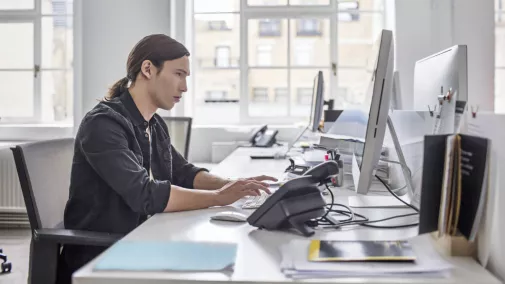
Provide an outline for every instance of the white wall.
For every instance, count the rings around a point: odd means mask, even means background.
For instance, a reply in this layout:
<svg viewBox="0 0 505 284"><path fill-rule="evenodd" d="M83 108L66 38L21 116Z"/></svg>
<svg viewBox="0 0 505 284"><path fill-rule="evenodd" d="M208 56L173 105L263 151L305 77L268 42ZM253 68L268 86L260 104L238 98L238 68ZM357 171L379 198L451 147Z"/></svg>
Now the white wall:
<svg viewBox="0 0 505 284"><path fill-rule="evenodd" d="M406 110L413 108L413 83L415 62L420 59L456 44L468 44L469 105L480 105L480 110L494 110L494 45L495 41L494 34L494 5L492 0L396 0L396 25L395 29L396 35L396 69L400 71L402 96Z"/></svg>
<svg viewBox="0 0 505 284"><path fill-rule="evenodd" d="M81 0L82 11L79 16L81 21L82 35L82 91L80 103L81 112L79 117L74 118L77 126L80 122L82 116L96 105L98 100L104 97L110 87L118 80L126 76L126 63L129 52L140 39L148 34L159 33L170 34L170 1L148 0Z"/></svg>

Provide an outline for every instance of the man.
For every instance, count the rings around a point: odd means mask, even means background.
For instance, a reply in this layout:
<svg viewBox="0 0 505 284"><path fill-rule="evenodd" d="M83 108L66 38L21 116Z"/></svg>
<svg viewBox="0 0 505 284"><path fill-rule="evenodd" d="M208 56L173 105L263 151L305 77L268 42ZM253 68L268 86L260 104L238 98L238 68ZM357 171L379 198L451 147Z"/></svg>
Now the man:
<svg viewBox="0 0 505 284"><path fill-rule="evenodd" d="M156 112L159 108L169 110L182 98L182 94L187 91L186 77L190 75L188 53L184 46L166 35L157 34L148 36L139 41L130 53L127 62L126 77L118 81L111 89L107 97L85 116L80 126L76 137L69 198L66 206L64 218L65 228L124 234L128 233L139 225L151 215L157 213L199 209L230 204L245 196L252 195L259 195L261 190L268 192L268 185L261 181L268 180L276 181L271 177L263 176L234 181L211 175L206 170L194 166L186 161L172 146L167 126ZM64 272L60 272L60 282L69 281L71 273L102 252L105 248L77 246L65 246L62 255L61 262Z"/></svg>

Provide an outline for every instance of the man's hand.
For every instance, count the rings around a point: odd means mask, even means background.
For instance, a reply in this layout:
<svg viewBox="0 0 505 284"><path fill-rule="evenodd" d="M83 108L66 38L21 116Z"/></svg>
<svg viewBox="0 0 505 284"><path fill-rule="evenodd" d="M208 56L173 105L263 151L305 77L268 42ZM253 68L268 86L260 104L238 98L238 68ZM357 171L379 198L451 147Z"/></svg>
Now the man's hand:
<svg viewBox="0 0 505 284"><path fill-rule="evenodd" d="M263 181L271 181L275 182L279 181L275 178L270 176L262 175L260 176L259 176L247 178L245 180L261 182L264 185L268 186L268 183L264 183Z"/></svg>
<svg viewBox="0 0 505 284"><path fill-rule="evenodd" d="M259 181L252 179L244 179L242 180L234 181L227 184L221 188L217 190L217 197L218 205L222 206L231 204L240 199L246 196L256 196L260 195L261 190L266 192L270 195L270 191L268 188L268 184L263 183Z"/></svg>

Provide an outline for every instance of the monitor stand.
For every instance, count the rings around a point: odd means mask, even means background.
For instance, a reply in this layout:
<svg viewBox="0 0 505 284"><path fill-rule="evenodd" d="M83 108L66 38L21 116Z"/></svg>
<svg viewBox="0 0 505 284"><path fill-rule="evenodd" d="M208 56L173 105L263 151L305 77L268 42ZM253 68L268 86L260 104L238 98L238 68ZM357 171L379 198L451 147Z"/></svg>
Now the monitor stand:
<svg viewBox="0 0 505 284"><path fill-rule="evenodd" d="M348 200L350 207L360 208L358 207L367 208L381 208L388 207L386 208L399 207L408 207L393 196L389 195L385 196L378 196L362 195L358 194L357 196L350 196ZM401 166L404 179L406 183L407 193L400 198L407 203L412 204L414 196L412 177L406 166L405 158L396 132L390 116L388 116L387 125L390 131L395 149ZM353 154L352 168L353 180L356 187L359 180L359 176L360 172L356 157Z"/></svg>

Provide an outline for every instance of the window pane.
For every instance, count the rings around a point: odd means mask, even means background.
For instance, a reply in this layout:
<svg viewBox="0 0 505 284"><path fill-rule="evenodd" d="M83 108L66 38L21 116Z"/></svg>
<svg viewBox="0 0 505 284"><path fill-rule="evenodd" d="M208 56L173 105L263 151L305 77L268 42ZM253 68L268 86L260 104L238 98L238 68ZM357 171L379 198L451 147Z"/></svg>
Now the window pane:
<svg viewBox="0 0 505 284"><path fill-rule="evenodd" d="M278 69L251 69L249 72L249 116L254 117L269 117L288 116L288 107L286 102L281 100L276 101L275 96L275 90L281 88L287 88L288 85L287 80L287 69L280 70Z"/></svg>
<svg viewBox="0 0 505 284"><path fill-rule="evenodd" d="M73 111L73 72L69 71L43 71L41 74L41 90L42 98L41 96L42 112L42 120L51 122L55 121L72 123Z"/></svg>
<svg viewBox="0 0 505 284"><path fill-rule="evenodd" d="M289 0L289 4L292 5L305 5L309 6L314 5L329 5L331 1L327 0Z"/></svg>
<svg viewBox="0 0 505 284"><path fill-rule="evenodd" d="M495 0L495 10L498 11L505 11L505 4L503 0Z"/></svg>
<svg viewBox="0 0 505 284"><path fill-rule="evenodd" d="M330 75L329 69L292 69L290 74L291 86L291 103L292 107L291 112L291 116L302 117L309 117L314 88L314 80L320 70L323 71L324 88L323 89L325 101L330 97Z"/></svg>
<svg viewBox="0 0 505 284"><path fill-rule="evenodd" d="M372 77L372 74L364 69L338 69L338 85L335 94L336 94L335 105L340 108L344 108L356 106L359 106L365 102L365 95Z"/></svg>
<svg viewBox="0 0 505 284"><path fill-rule="evenodd" d="M496 66L503 67L505 67L505 13L501 15L501 19L497 18L496 25L495 33L496 39L496 46L495 50L496 54ZM502 76L501 81L505 80Z"/></svg>
<svg viewBox="0 0 505 284"><path fill-rule="evenodd" d="M291 53L291 66L330 66L330 43L329 20L327 19L306 18L290 20L290 35L291 43L290 47Z"/></svg>
<svg viewBox="0 0 505 284"><path fill-rule="evenodd" d="M217 14L207 15L201 14L195 16L195 46L196 66L197 70L201 69L230 68L238 68L240 53L240 47L239 43L240 37L239 16L231 14Z"/></svg>
<svg viewBox="0 0 505 284"><path fill-rule="evenodd" d="M249 20L248 25L248 34L249 66L262 66L262 63L269 60L265 60L269 52L270 62L269 66L287 66L287 20L283 19L260 19L258 20ZM262 52L256 52L260 50Z"/></svg>
<svg viewBox="0 0 505 284"><path fill-rule="evenodd" d="M348 67L356 67L365 68L368 64L368 60L376 60L369 57L372 56L372 52L373 44L371 43L358 43L354 44L350 43L340 43L338 46L338 57L339 67L343 68Z"/></svg>
<svg viewBox="0 0 505 284"><path fill-rule="evenodd" d="M239 71L232 69L200 69L194 72L194 82L195 94L193 118L195 124L201 125L218 124L239 124L239 98L240 86Z"/></svg>
<svg viewBox="0 0 505 284"><path fill-rule="evenodd" d="M194 0L194 12L197 13L230 12L236 12L240 11L240 1L234 0L215 0L211 1L207 0Z"/></svg>
<svg viewBox="0 0 505 284"><path fill-rule="evenodd" d="M384 22L382 13L370 13L348 12L339 12L338 19L339 17L338 30L339 44L358 44L367 43L369 44L375 42L380 33L383 28Z"/></svg>
<svg viewBox="0 0 505 284"><path fill-rule="evenodd" d="M0 117L12 117L16 118L27 117L32 117L34 114L34 79L32 71L16 71L12 72L6 71L0 71L0 86L2 86L2 90L0 93Z"/></svg>
<svg viewBox="0 0 505 284"><path fill-rule="evenodd" d="M73 40L72 17L42 17L42 68L66 68L64 69L72 68L73 58Z"/></svg>
<svg viewBox="0 0 505 284"><path fill-rule="evenodd" d="M250 6L284 6L288 4L288 0L248 0L247 3Z"/></svg>
<svg viewBox="0 0 505 284"><path fill-rule="evenodd" d="M383 11L384 9L384 0L361 0L357 1L357 0L352 1L346 0L344 1L340 0L339 3L339 8L340 8L346 5L350 5L348 3L358 2L359 8L360 10L371 11Z"/></svg>
<svg viewBox="0 0 505 284"><path fill-rule="evenodd" d="M0 23L0 38L2 42L0 45L0 69L11 69L24 68L33 69L34 63L34 27L33 23Z"/></svg>
<svg viewBox="0 0 505 284"><path fill-rule="evenodd" d="M42 14L47 15L47 14L54 15L72 15L73 13L73 0L42 0L41 3Z"/></svg>
<svg viewBox="0 0 505 284"><path fill-rule="evenodd" d="M1 0L0 3L0 10L29 10L34 9L34 0Z"/></svg>

